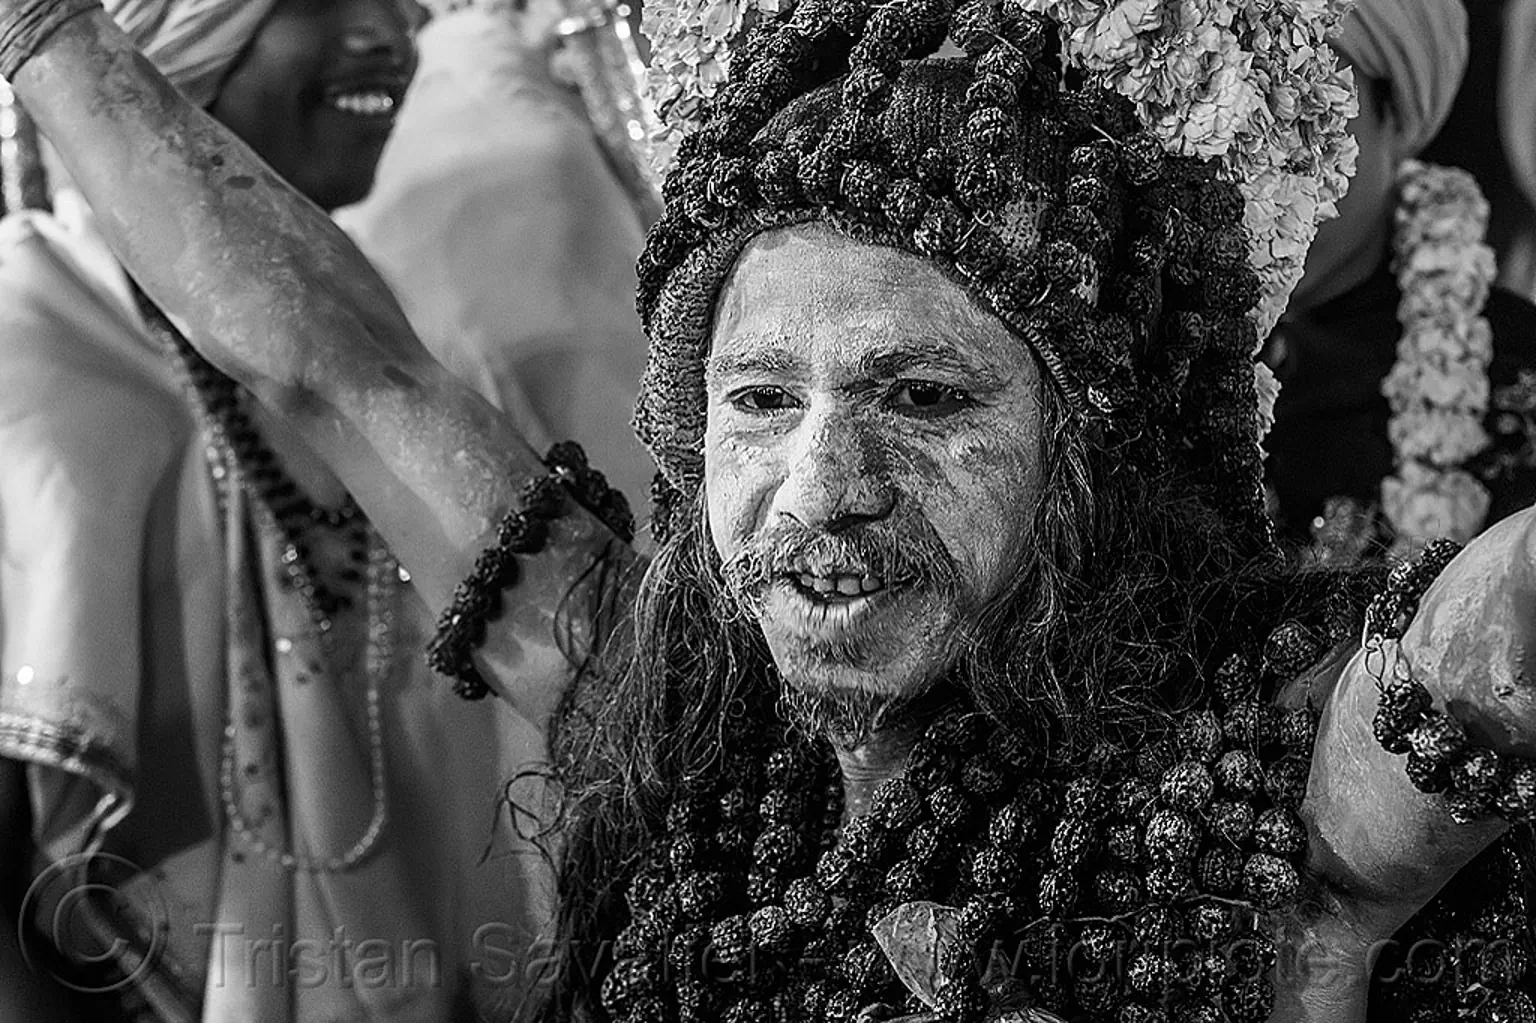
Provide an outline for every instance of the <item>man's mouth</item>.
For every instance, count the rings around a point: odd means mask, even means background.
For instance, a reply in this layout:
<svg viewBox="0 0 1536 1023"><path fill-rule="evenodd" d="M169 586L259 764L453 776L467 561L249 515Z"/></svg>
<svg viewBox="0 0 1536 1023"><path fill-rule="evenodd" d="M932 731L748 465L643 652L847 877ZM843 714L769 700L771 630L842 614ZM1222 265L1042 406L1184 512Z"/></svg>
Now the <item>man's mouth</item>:
<svg viewBox="0 0 1536 1023"><path fill-rule="evenodd" d="M367 117L387 117L392 115L397 105L395 98L387 92L360 90L328 94L325 98L326 104L334 109L354 116Z"/></svg>
<svg viewBox="0 0 1536 1023"><path fill-rule="evenodd" d="M844 602L852 599L868 597L886 589L886 582L881 576L865 573L839 573L821 574L809 572L802 572L792 577L794 583L804 594L812 599L827 602Z"/></svg>

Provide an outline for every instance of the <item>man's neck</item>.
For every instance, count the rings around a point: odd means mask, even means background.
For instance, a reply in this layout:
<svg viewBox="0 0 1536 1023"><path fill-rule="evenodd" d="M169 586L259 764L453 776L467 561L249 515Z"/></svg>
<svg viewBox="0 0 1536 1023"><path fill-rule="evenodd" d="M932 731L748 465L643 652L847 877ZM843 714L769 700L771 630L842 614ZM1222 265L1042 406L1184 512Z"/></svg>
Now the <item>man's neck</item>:
<svg viewBox="0 0 1536 1023"><path fill-rule="evenodd" d="M833 743L843 777L844 797L844 821L869 812L872 807L874 793L884 781L900 776L904 770L909 753L926 726L926 722L908 722L895 728L881 730L871 734L857 749L848 749Z"/></svg>

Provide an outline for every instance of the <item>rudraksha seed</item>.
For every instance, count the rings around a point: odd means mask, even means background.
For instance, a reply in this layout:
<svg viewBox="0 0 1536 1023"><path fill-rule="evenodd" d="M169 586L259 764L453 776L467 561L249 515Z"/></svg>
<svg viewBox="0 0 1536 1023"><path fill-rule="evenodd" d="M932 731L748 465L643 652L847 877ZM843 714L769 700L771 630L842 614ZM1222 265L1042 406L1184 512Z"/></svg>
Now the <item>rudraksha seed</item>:
<svg viewBox="0 0 1536 1023"><path fill-rule="evenodd" d="M1431 794L1445 791L1450 785L1449 765L1446 761L1428 758L1414 751L1410 751L1406 765L1406 772L1411 783L1420 791Z"/></svg>
<svg viewBox="0 0 1536 1023"><path fill-rule="evenodd" d="M783 748L772 751L766 762L766 776L769 783L775 787L794 790L807 788L813 780L813 769L801 752L790 748Z"/></svg>
<svg viewBox="0 0 1536 1023"><path fill-rule="evenodd" d="M1224 904L1209 901L1200 903L1188 911L1187 918L1193 935L1198 939L1205 942L1214 942L1224 937L1232 931L1234 926L1232 909Z"/></svg>
<svg viewBox="0 0 1536 1023"><path fill-rule="evenodd" d="M892 835L871 814L852 818L844 828L841 837L841 845L859 862L865 864L878 861L889 849L892 844Z"/></svg>
<svg viewBox="0 0 1536 1023"><path fill-rule="evenodd" d="M1294 900L1300 888L1300 879L1295 867L1279 857L1265 853L1257 853L1247 859L1243 873L1243 887L1245 895L1258 907L1266 910L1279 908Z"/></svg>
<svg viewBox="0 0 1536 1023"><path fill-rule="evenodd" d="M968 758L963 766L961 774L961 784L967 792L982 799L989 799L1001 793L1006 788L1006 779L1002 771L991 757L984 754L975 754Z"/></svg>
<svg viewBox="0 0 1536 1023"><path fill-rule="evenodd" d="M1133 956L1126 970L1126 980L1129 990L1150 1000L1155 1000L1161 997L1174 973L1172 964L1162 952L1142 951Z"/></svg>
<svg viewBox="0 0 1536 1023"><path fill-rule="evenodd" d="M1196 874L1201 889L1216 895L1228 896L1236 893L1242 885L1243 857L1234 849L1218 847L1205 851L1198 860Z"/></svg>
<svg viewBox="0 0 1536 1023"><path fill-rule="evenodd" d="M1263 660L1264 670L1280 681L1288 681L1302 673L1320 657L1323 651L1321 643L1301 622L1289 620L1282 623L1271 632L1264 645Z"/></svg>
<svg viewBox="0 0 1536 1023"><path fill-rule="evenodd" d="M1234 705L1224 718L1223 726L1228 742L1244 749L1258 749L1274 738L1276 712L1269 705L1250 699Z"/></svg>
<svg viewBox="0 0 1536 1023"><path fill-rule="evenodd" d="M1142 820L1152 805L1158 791L1152 782L1143 777L1134 777L1124 780L1116 791L1114 809L1116 814L1130 820Z"/></svg>
<svg viewBox="0 0 1536 1023"><path fill-rule="evenodd" d="M773 149L764 154L754 171L754 178L759 194L770 204L781 207L794 205L799 200L801 193L798 176L799 159L795 153L781 149Z"/></svg>
<svg viewBox="0 0 1536 1023"><path fill-rule="evenodd" d="M893 778L881 783L874 793L872 804L872 815L886 828L899 831L914 823L925 811L924 801L914 786L906 778Z"/></svg>
<svg viewBox="0 0 1536 1023"><path fill-rule="evenodd" d="M839 987L831 989L825 1001L822 1018L829 1023L854 1023L861 1006L859 997L845 988Z"/></svg>
<svg viewBox="0 0 1536 1023"><path fill-rule="evenodd" d="M1017 850L1033 841L1037 830L1037 818L1019 802L1011 802L994 810L988 828L988 841L993 845L1001 848Z"/></svg>
<svg viewBox="0 0 1536 1023"><path fill-rule="evenodd" d="M977 213L989 212L997 209L1003 205L1008 195L1009 180L995 157L983 156L963 160L956 171L955 182L955 194L968 208Z"/></svg>
<svg viewBox="0 0 1536 1023"><path fill-rule="evenodd" d="M1186 813L1198 813L1210 803L1215 791L1215 783L1209 770L1199 760L1186 760L1177 765L1164 776L1161 786L1161 797L1171 806Z"/></svg>
<svg viewBox="0 0 1536 1023"><path fill-rule="evenodd" d="M1289 753L1310 753L1315 741L1317 726L1317 715L1309 707L1298 707L1284 713L1281 719L1279 730L1279 739L1281 744Z"/></svg>
<svg viewBox="0 0 1536 1023"><path fill-rule="evenodd" d="M944 841L939 825L931 821L920 824L907 834L906 845L908 856L918 865L927 866L937 861L944 852Z"/></svg>
<svg viewBox="0 0 1536 1023"><path fill-rule="evenodd" d="M1011 146L1018 138L1018 127L1013 117L998 106L984 106L971 111L963 130L965 140L972 146L991 153L999 153Z"/></svg>
<svg viewBox="0 0 1536 1023"><path fill-rule="evenodd" d="M1072 992L1080 1008L1094 1015L1088 1018L1102 1018L1102 1014L1112 1010L1117 1003L1120 992L1117 978L1101 974L1075 977L1072 982Z"/></svg>
<svg viewBox="0 0 1536 1023"><path fill-rule="evenodd" d="M886 875L885 890L890 896L904 902L916 900L924 894L924 873L911 859L904 859L896 864Z"/></svg>
<svg viewBox="0 0 1536 1023"><path fill-rule="evenodd" d="M920 253L930 257L946 257L955 253L959 248L967 226L965 217L949 200L940 198L934 200L913 234L913 241Z"/></svg>
<svg viewBox="0 0 1536 1023"><path fill-rule="evenodd" d="M935 1011L945 1023L980 1023L987 1009L986 995L977 983L967 980L952 980L938 988L935 993Z"/></svg>
<svg viewBox="0 0 1536 1023"><path fill-rule="evenodd" d="M1518 768L1502 787L1496 799L1496 807L1512 823L1524 823L1529 821L1536 812L1536 766L1527 764Z"/></svg>
<svg viewBox="0 0 1536 1023"><path fill-rule="evenodd" d="M1137 913L1132 922L1133 931L1138 942L1144 947L1153 948L1166 946L1182 937L1185 931L1186 924L1182 915L1171 907L1163 906L1150 906Z"/></svg>
<svg viewBox="0 0 1536 1023"><path fill-rule="evenodd" d="M750 997L746 997L732 1005L726 1010L723 1016L723 1023L771 1023L772 1015L768 1004L760 999Z"/></svg>
<svg viewBox="0 0 1536 1023"><path fill-rule="evenodd" d="M1049 916L1060 917L1069 914L1076 905L1079 895L1079 885L1071 871L1061 868L1053 868L1041 874L1039 902L1042 912Z"/></svg>
<svg viewBox="0 0 1536 1023"><path fill-rule="evenodd" d="M1001 24L997 4L985 1L977 2L973 1L960 6L953 18L950 34L955 43L972 56L978 55L994 45L1000 33Z"/></svg>
<svg viewBox="0 0 1536 1023"><path fill-rule="evenodd" d="M1015 855L1005 850L994 848L987 848L977 853L972 864L972 880L978 891L984 893L1005 893L1013 890L1022 878L1023 872L1022 866Z"/></svg>
<svg viewBox="0 0 1536 1023"><path fill-rule="evenodd" d="M1172 743L1162 740L1145 745L1136 755L1136 770L1140 777L1154 784L1160 783L1162 777L1179 759Z"/></svg>
<svg viewBox="0 0 1536 1023"><path fill-rule="evenodd" d="M1128 823L1120 823L1109 826L1106 833L1106 847L1109 854L1115 859L1128 864L1133 864L1139 861L1141 853L1140 836L1136 826Z"/></svg>
<svg viewBox="0 0 1536 1023"><path fill-rule="evenodd" d="M1423 718L1422 712L1393 709L1383 705L1379 707L1373 719L1373 733L1377 741L1386 752L1396 755L1407 753L1410 748L1409 736L1411 732Z"/></svg>
<svg viewBox="0 0 1536 1023"><path fill-rule="evenodd" d="M947 153L937 147L930 147L919 157L915 170L917 183L931 196L947 191L952 182L952 167Z"/></svg>
<svg viewBox="0 0 1536 1023"><path fill-rule="evenodd" d="M1117 915L1129 912L1141 904L1143 897L1141 887L1134 874L1127 870L1111 868L1099 871L1094 880L1094 894L1106 912L1112 915Z"/></svg>
<svg viewBox="0 0 1536 1023"><path fill-rule="evenodd" d="M800 849L800 839L794 828L787 825L774 825L763 829L753 846L753 861L768 871L782 869L791 863Z"/></svg>
<svg viewBox="0 0 1536 1023"><path fill-rule="evenodd" d="M1411 730L1408 736L1410 752L1429 760L1449 762L1466 748L1467 736L1461 725L1447 714L1430 713L1418 726Z"/></svg>
<svg viewBox="0 0 1536 1023"><path fill-rule="evenodd" d="M1182 898L1192 893L1194 886L1187 864L1160 864L1151 868L1146 874L1146 887L1149 898L1159 902L1171 902Z"/></svg>
<svg viewBox="0 0 1536 1023"><path fill-rule="evenodd" d="M1160 810L1148 821L1145 843L1148 854L1153 860L1163 864L1186 864L1193 858L1200 830L1187 815L1174 810Z"/></svg>
<svg viewBox="0 0 1536 1023"><path fill-rule="evenodd" d="M1080 818L1068 817L1059 822L1053 832L1051 843L1051 854L1059 865L1070 867L1082 863L1092 851L1094 836L1092 826L1086 821Z"/></svg>
<svg viewBox="0 0 1536 1023"><path fill-rule="evenodd" d="M1288 808L1276 807L1265 811L1259 815L1254 825L1253 838L1255 846L1262 852L1268 852L1286 858L1296 857L1306 846L1305 830L1298 816Z"/></svg>
<svg viewBox="0 0 1536 1023"><path fill-rule="evenodd" d="M708 917L723 899L724 891L723 877L717 872L695 872L681 878L676 886L679 907L683 914L695 920L702 920Z"/></svg>
<svg viewBox="0 0 1536 1023"><path fill-rule="evenodd" d="M1163 173L1163 149L1157 138L1149 133L1139 132L1122 140L1122 156L1121 167L1124 177L1132 184L1140 187L1152 184Z"/></svg>
<svg viewBox="0 0 1536 1023"><path fill-rule="evenodd" d="M777 872L764 872L755 869L749 872L747 880L747 896L754 908L781 902L785 887L784 878Z"/></svg>
<svg viewBox="0 0 1536 1023"><path fill-rule="evenodd" d="M832 908L831 900L822 887L811 878L799 878L789 884L784 897L784 907L789 916L796 924L807 929L817 929L825 922Z"/></svg>
<svg viewBox="0 0 1536 1023"><path fill-rule="evenodd" d="M1184 1001L1176 1004L1172 1017L1174 1023L1229 1023L1228 1018L1214 1005L1201 1001Z"/></svg>
<svg viewBox="0 0 1536 1023"><path fill-rule="evenodd" d="M1481 1008L1477 1017L1478 1023L1536 1023L1536 1002L1524 991L1506 990L1493 993Z"/></svg>
<svg viewBox="0 0 1536 1023"><path fill-rule="evenodd" d="M794 935L794 924L788 911L783 906L764 906L753 913L748 921L753 943L756 947L775 952L782 951L788 946Z"/></svg>
<svg viewBox="0 0 1536 1023"><path fill-rule="evenodd" d="M1305 797L1310 769L1310 760L1307 756L1291 754L1284 757L1269 768L1265 776L1265 790L1278 805L1294 809L1300 806Z"/></svg>
<svg viewBox="0 0 1536 1023"><path fill-rule="evenodd" d="M826 150L819 148L801 158L798 169L799 183L807 200L818 205L828 205L836 201L838 187L841 182L841 165L839 160Z"/></svg>
<svg viewBox="0 0 1536 1023"><path fill-rule="evenodd" d="M604 1007L612 1014L619 1015L642 998L653 993L655 989L655 972L649 959L633 958L623 958L615 961L602 985L601 996Z"/></svg>
<svg viewBox="0 0 1536 1023"><path fill-rule="evenodd" d="M1454 762L1451 768L1452 783L1458 791L1472 795L1491 796L1497 789L1501 777L1502 761L1498 753L1488 747L1476 747L1469 750Z"/></svg>
<svg viewBox="0 0 1536 1023"><path fill-rule="evenodd" d="M695 836L690 834L681 834L673 837L668 849L668 861L675 873L681 875L696 868L701 858L700 840Z"/></svg>
<svg viewBox="0 0 1536 1023"><path fill-rule="evenodd" d="M920 223L932 200L919 184L909 179L899 178L891 183L884 196L882 211L894 228L903 231L912 231Z"/></svg>
<svg viewBox="0 0 1536 1023"><path fill-rule="evenodd" d="M1238 979L1253 979L1267 976L1276 963L1279 952L1275 943L1267 934L1256 931L1250 931L1227 944L1226 948L1232 975Z"/></svg>
<svg viewBox="0 0 1536 1023"><path fill-rule="evenodd" d="M1250 798L1263 789L1264 775L1257 757L1247 750L1228 750L1216 764L1215 779L1224 793L1241 798Z"/></svg>
<svg viewBox="0 0 1536 1023"><path fill-rule="evenodd" d="M971 802L957 786L950 784L938 786L929 794L928 805L934 821L943 831L953 834L965 825L972 812Z"/></svg>
<svg viewBox="0 0 1536 1023"><path fill-rule="evenodd" d="M853 988L857 990L867 989L879 984L890 971L889 961L873 942L865 941L849 950L840 966L840 972Z"/></svg>
<svg viewBox="0 0 1536 1023"><path fill-rule="evenodd" d="M1217 759L1221 751L1223 735L1219 720L1213 711L1201 710L1187 715L1181 724L1178 737L1178 749L1187 757L1202 764L1211 764Z"/></svg>
<svg viewBox="0 0 1536 1023"><path fill-rule="evenodd" d="M1237 653L1226 659L1217 671L1215 681L1218 693L1224 703L1229 707L1234 706L1253 697L1257 691L1258 681L1256 674L1245 656Z"/></svg>
<svg viewBox="0 0 1536 1023"><path fill-rule="evenodd" d="M747 918L740 915L733 915L713 925L710 932L711 952L718 961L729 966L739 965L745 961L752 945L752 935Z"/></svg>
<svg viewBox="0 0 1536 1023"><path fill-rule="evenodd" d="M1431 694L1421 683L1411 679L1400 679L1386 686L1381 693L1379 706L1381 710L1408 716L1418 716L1430 711L1433 702Z"/></svg>
<svg viewBox="0 0 1536 1023"><path fill-rule="evenodd" d="M1086 819L1095 819L1103 808L1105 800L1105 791L1095 778L1076 778L1067 785L1063 793L1063 807L1066 815Z"/></svg>
<svg viewBox="0 0 1536 1023"><path fill-rule="evenodd" d="M872 212L880 210L890 177L885 169L867 160L852 161L845 170L842 182L842 193L854 208Z"/></svg>
<svg viewBox="0 0 1536 1023"><path fill-rule="evenodd" d="M1273 986L1267 978L1253 978L1225 985L1223 990L1222 1009L1231 1023L1263 1023L1268 1020L1273 1009L1275 997Z"/></svg>
<svg viewBox="0 0 1536 1023"><path fill-rule="evenodd" d="M821 856L815 869L816 879L826 891L838 894L855 883L859 874L854 858L846 849L839 847L828 851Z"/></svg>
<svg viewBox="0 0 1536 1023"><path fill-rule="evenodd" d="M1029 71L1028 59L1021 53L1010 47L997 46L990 49L976 61L976 73L978 77L994 77L1016 82L1020 81Z"/></svg>

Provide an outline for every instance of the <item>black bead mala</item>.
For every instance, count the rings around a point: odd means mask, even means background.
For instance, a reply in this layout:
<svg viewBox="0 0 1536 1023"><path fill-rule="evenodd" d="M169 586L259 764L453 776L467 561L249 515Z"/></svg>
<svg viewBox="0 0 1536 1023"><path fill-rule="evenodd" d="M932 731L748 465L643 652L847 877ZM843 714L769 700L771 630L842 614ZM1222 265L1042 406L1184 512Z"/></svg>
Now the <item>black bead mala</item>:
<svg viewBox="0 0 1536 1023"><path fill-rule="evenodd" d="M1380 701L1372 724L1375 736L1386 752L1407 755L1406 772L1416 788L1425 793L1447 793L1447 810L1457 823L1469 823L1495 814L1514 824L1528 824L1536 819L1536 761L1502 754L1473 742L1457 720L1445 712L1434 710L1431 692L1412 676L1400 657L1395 660L1395 678L1385 682L1384 669L1377 672ZM1403 639L1426 590L1462 548L1447 539L1429 543L1418 559L1395 567L1383 591L1366 611L1367 649L1372 658L1385 664L1385 645Z"/></svg>
<svg viewBox="0 0 1536 1023"><path fill-rule="evenodd" d="M502 591L516 584L520 575L517 555L533 555L545 549L550 523L562 513L568 495L597 517L611 531L627 544L634 538L634 521L624 494L610 487L602 473L590 467L582 447L572 441L555 444L544 458L550 474L529 479L520 490L518 506L508 511L497 527L496 542L479 554L469 577L459 584L448 607L442 612L427 651L427 663L432 670L453 679L456 694L467 700L483 699L491 690L471 658L474 650L484 642L487 626L502 610Z"/></svg>
<svg viewBox="0 0 1536 1023"><path fill-rule="evenodd" d="M1268 695L1325 653L1334 630L1314 622L1286 621L1255 654L1233 653L1206 682L1214 697L1132 758L1101 756L1077 778L1050 771L1042 751L1028 747L978 713L958 710L937 721L913 747L903 774L877 789L870 812L837 827L843 809L838 768L829 748L791 736L733 736L720 771L690 780L672 801L645 857L628 883L628 922L615 941L613 965L601 988L602 1006L614 1023L852 1021L929 1012L945 1023L977 1023L997 1008L1034 1006L1062 1017L1172 1023L1222 1020L1261 1023L1274 1004L1268 973L1278 952L1260 925L1265 913L1284 911L1298 899L1307 840L1299 816L1317 718L1312 708L1275 709ZM957 912L957 940L943 951L929 1001L900 984L871 928L899 906L917 901L943 902Z"/></svg>
<svg viewBox="0 0 1536 1023"><path fill-rule="evenodd" d="M134 298L145 323L179 359L217 449L210 457L210 467L216 478L226 471L224 448L249 491L271 516L284 545L282 559L289 583L299 594L319 635L326 640L333 627L332 616L355 605L352 594L363 586L368 561L369 523L349 493L335 510L318 506L283 468L277 455L266 443L246 406L250 399L244 389L202 357L156 305L135 286ZM346 546L345 560L329 582L313 557L312 543L316 529L341 534Z"/></svg>

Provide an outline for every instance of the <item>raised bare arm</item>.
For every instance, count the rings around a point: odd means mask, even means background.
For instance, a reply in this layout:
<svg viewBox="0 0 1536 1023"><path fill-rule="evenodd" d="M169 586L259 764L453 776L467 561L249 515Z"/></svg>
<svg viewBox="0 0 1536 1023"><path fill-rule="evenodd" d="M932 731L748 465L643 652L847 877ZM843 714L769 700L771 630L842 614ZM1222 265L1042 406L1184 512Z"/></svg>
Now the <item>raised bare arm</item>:
<svg viewBox="0 0 1536 1023"><path fill-rule="evenodd" d="M1282 958L1274 1023L1351 1023L1364 1020L1371 965L1382 945L1459 870L1505 830L1496 817L1461 825L1451 819L1445 797L1418 792L1407 776L1404 757L1387 754L1373 734L1378 674L1391 679L1391 659L1399 658L1476 740L1507 756L1536 757L1536 511L1532 509L1505 520L1472 542L1445 570L1429 590L1400 646L1384 654L1358 653L1342 671L1323 711L1303 813L1310 836L1310 867L1318 884L1287 935L1288 955Z"/></svg>
<svg viewBox="0 0 1536 1023"><path fill-rule="evenodd" d="M111 246L149 296L180 325L200 352L294 426L345 483L412 573L429 605L443 607L529 476L544 472L541 461L504 417L439 366L421 346L382 280L328 216L293 190L224 127L186 102L136 50L106 14L97 8L66 23L16 72L12 85L58 151L90 203ZM487 676L529 718L541 721L570 673L553 628L554 611L578 612L571 624L581 634L583 600L570 600L573 581L587 575L594 558L622 546L595 520L579 512L560 519L546 554L526 559L516 598L482 653Z"/></svg>

